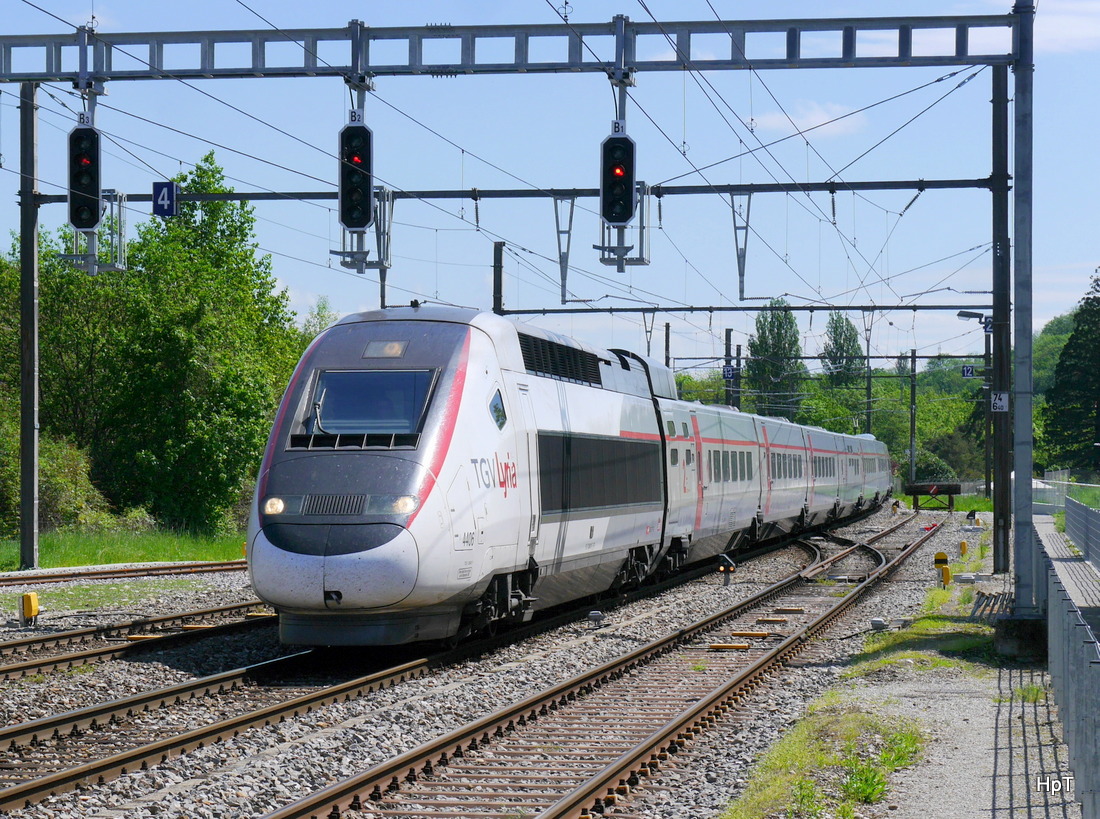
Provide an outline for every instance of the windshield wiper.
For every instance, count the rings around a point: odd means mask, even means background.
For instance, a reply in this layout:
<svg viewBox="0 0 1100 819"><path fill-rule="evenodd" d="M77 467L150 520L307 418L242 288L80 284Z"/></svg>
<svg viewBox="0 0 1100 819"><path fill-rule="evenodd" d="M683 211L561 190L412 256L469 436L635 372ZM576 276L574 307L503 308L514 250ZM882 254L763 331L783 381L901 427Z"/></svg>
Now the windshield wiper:
<svg viewBox="0 0 1100 819"><path fill-rule="evenodd" d="M324 434L331 434L323 427L321 413L322 404L327 393L327 389L322 391L320 398L313 403L312 408L312 413L311 417L315 428Z"/></svg>

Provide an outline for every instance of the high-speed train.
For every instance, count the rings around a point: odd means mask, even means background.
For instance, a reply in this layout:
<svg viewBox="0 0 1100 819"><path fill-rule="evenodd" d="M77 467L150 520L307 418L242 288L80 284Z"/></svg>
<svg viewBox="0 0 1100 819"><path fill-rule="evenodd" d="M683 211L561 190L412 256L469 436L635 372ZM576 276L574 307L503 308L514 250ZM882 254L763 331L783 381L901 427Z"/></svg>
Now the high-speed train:
<svg viewBox="0 0 1100 819"><path fill-rule="evenodd" d="M881 502L890 492L890 466L885 445L870 436L853 436L678 399L673 373L660 363L624 350L603 350L486 312L415 304L347 316L317 337L296 368L276 416L259 474L248 534L247 555L254 592L278 611L282 642L307 645L379 645L457 638L507 622L528 620L535 611L596 593L616 590L782 532L813 526Z"/></svg>

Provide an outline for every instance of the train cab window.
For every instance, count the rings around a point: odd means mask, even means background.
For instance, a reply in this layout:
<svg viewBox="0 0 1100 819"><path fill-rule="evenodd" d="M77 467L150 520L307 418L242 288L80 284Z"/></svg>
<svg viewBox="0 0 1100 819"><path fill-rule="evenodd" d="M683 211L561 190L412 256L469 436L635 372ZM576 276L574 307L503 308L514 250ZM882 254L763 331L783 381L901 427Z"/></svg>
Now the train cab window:
<svg viewBox="0 0 1100 819"><path fill-rule="evenodd" d="M507 422L507 418L501 394L498 389L489 403L489 411L491 416L498 428L502 430Z"/></svg>
<svg viewBox="0 0 1100 819"><path fill-rule="evenodd" d="M327 370L318 375L311 400L305 409L304 428L309 434L404 434L418 432L426 409L434 377L433 370Z"/></svg>
<svg viewBox="0 0 1100 819"><path fill-rule="evenodd" d="M670 461L672 466L678 465L678 450L675 448L670 448Z"/></svg>

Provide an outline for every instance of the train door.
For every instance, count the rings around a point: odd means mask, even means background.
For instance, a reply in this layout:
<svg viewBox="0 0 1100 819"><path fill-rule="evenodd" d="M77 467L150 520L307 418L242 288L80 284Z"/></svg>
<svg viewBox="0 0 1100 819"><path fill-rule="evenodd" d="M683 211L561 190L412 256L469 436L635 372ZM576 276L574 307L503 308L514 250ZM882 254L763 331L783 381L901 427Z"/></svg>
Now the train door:
<svg viewBox="0 0 1100 819"><path fill-rule="evenodd" d="M526 545L527 559L533 558L538 541L540 522L540 511L538 457L538 435L536 418L529 390L527 385L517 385L521 418L516 433L516 445L521 448L523 482L527 490L520 493L521 501L520 546Z"/></svg>
<svg viewBox="0 0 1100 819"><path fill-rule="evenodd" d="M697 497L696 459L695 442L690 432L688 414L664 410L662 416L664 422L666 439L666 466L668 478L668 518L665 536L678 536L692 531Z"/></svg>

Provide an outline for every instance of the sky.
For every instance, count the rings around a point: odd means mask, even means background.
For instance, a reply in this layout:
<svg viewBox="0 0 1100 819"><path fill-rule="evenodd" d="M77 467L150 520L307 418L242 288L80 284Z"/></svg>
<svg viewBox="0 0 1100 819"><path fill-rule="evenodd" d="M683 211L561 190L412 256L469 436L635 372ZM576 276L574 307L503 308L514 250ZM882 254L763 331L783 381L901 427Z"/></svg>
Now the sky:
<svg viewBox="0 0 1100 819"><path fill-rule="evenodd" d="M758 194L752 198L747 236L745 302L739 302L731 202L714 194L649 199L649 263L617 272L591 246L602 243L595 199L576 201L568 278L569 307L709 306L752 305L771 297L830 305L990 304L990 195L976 191ZM627 130L638 146L639 179L672 185L794 181L978 178L990 173L990 69L956 67L639 73L627 105ZM599 146L616 115L609 80L597 73L379 78L364 107L373 135L376 182L398 190L598 187ZM346 121L351 98L336 77L183 81L111 81L95 118L104 135L104 187L148 194L152 183L187 170L211 149L235 190L335 191L337 133ZM3 35L61 34L93 21L99 32L340 28L356 17L369 26L533 24L607 22L620 13L636 21L722 20L1009 13L1010 0L915 0L814 3L785 0L582 0L342 2L332 1L192 0L186 5L130 0L5 0ZM1100 262L1096 209L1100 4L1087 0L1038 0L1036 21L1035 126L1034 328L1075 307ZM561 307L554 205L543 199L480 200L399 201L395 207L387 302L398 305L415 299L491 309L493 240L505 240L505 307L535 310ZM341 231L333 201L255 202L257 242L301 318L324 296L340 315L378 307L378 274L346 271L329 251L341 249ZM655 327L628 314L522 317L535 324L595 343L663 356L667 321L674 367L709 367L723 354L725 330L744 346L753 330L754 313L657 314ZM981 327L948 311L847 313L870 340L872 355L980 353ZM61 193L67 176L65 139L83 102L60 82L40 88L39 173L42 193ZM0 85L0 229L18 229L18 84ZM826 309L797 315L805 355L820 353L827 316ZM67 218L64 204L41 208L41 226L54 229ZM150 217L148 204L129 205L129 234ZM193 62L193 55L168 53L166 67ZM794 134L767 151L732 156ZM803 53L836 46L809 38ZM934 38L914 44L932 53L943 45ZM671 48L658 40L646 45L655 56ZM718 44L699 41L696 57ZM539 45L552 60L557 43ZM991 34L991 51L1008 49ZM760 40L758 56L776 45Z"/></svg>

